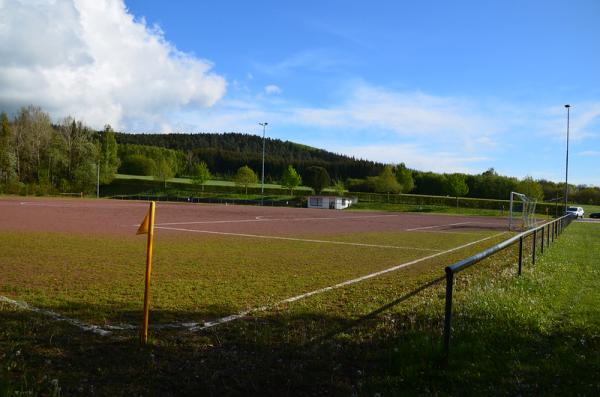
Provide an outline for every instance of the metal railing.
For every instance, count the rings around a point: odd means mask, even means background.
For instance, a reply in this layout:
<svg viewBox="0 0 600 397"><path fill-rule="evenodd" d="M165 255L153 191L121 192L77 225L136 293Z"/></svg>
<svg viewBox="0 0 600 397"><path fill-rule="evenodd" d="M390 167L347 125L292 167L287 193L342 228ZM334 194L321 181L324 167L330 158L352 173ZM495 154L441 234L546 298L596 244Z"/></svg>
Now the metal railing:
<svg viewBox="0 0 600 397"><path fill-rule="evenodd" d="M447 355L449 351L452 321L452 304L454 280L456 274L497 253L515 244L519 243L518 258L518 274L521 275L523 262L523 246L525 237L533 234L532 251L532 264L535 264L537 246L538 234L541 234L541 253L544 253L544 248L554 241L571 222L575 218L571 215L565 215L561 217L526 231L472 256L455 263L445 268L446 276L445 319L444 324L443 345L444 351Z"/></svg>
<svg viewBox="0 0 600 397"><path fill-rule="evenodd" d="M202 196L192 195L170 194L140 193L141 194L121 195L106 197L111 199L122 200L156 201L159 202L184 202L191 203L245 205L258 205L281 207L306 207L306 197L298 196L286 199L277 199L265 198L262 202L260 198L255 199L236 197L228 197L211 193L206 193Z"/></svg>

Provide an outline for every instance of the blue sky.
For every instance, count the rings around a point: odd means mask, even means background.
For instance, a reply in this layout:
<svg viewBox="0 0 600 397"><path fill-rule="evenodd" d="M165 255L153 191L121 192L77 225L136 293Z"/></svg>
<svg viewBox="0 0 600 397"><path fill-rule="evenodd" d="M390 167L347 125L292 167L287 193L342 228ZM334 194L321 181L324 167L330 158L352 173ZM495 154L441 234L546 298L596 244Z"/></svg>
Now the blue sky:
<svg viewBox="0 0 600 397"><path fill-rule="evenodd" d="M78 0L61 0L62 6L38 0L39 17L29 9L18 17L33 19L38 27L44 16L73 18L75 29L59 36L66 56L45 67L59 84L47 81L48 89L36 95L53 116L74 114L93 124L109 123L127 131L228 132L262 133L258 122L269 121L267 135L373 160L393 163L404 162L412 169L478 173L492 167L502 174L520 177L529 176L559 181L564 179L566 114L563 104L571 103L570 182L600 185L600 1L439 1L405 2L311 1L293 2L267 1L172 2L139 0L107 0L91 7ZM42 50L30 44L18 54L26 71L35 76L32 60ZM20 95L0 94L0 104L9 109L34 96L23 95L21 86ZM27 25L14 23L14 37L28 44ZM69 87L70 97L45 93ZM0 59L0 82L8 76Z"/></svg>

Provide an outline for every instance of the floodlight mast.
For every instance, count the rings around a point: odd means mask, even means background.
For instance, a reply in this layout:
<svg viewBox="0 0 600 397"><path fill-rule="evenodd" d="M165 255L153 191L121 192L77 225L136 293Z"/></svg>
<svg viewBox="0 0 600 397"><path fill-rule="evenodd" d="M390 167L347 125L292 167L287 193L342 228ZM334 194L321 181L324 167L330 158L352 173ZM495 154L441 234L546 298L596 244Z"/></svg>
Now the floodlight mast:
<svg viewBox="0 0 600 397"><path fill-rule="evenodd" d="M569 153L569 135L570 113L570 104L567 104L563 106L567 109L567 129L566 152L566 156L565 179L565 192L564 197L565 213L566 213L568 206L568 175Z"/></svg>
<svg viewBox="0 0 600 397"><path fill-rule="evenodd" d="M265 159L265 136L266 126L268 125L267 121L262 123L258 123L263 127L263 135L262 156L262 166L261 187L261 206L264 205L264 181L265 165L264 167Z"/></svg>

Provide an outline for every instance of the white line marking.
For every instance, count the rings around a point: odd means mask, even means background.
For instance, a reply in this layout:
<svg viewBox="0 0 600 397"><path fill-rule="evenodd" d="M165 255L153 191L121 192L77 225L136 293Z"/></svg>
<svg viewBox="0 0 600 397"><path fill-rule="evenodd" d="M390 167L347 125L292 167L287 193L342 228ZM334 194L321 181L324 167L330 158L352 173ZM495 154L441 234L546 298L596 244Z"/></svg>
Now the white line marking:
<svg viewBox="0 0 600 397"><path fill-rule="evenodd" d="M86 323L79 320L66 317L52 311L35 307L25 302L13 300L4 296L0 296L0 302L3 302L19 308L23 310L30 311L50 317L56 321L64 321L85 331L95 333L101 336L110 336L113 331L119 331L140 329L139 326L129 324L109 325L105 325L102 327ZM195 322L175 322L177 323L159 324L150 324L149 329L176 329L181 328L188 329L202 325L201 323Z"/></svg>
<svg viewBox="0 0 600 397"><path fill-rule="evenodd" d="M424 227L420 227L408 229L405 229L405 231L412 231L428 229L445 227L448 226L453 226L467 224L474 223L472 222L459 222L461 223L456 223L440 225L436 225Z"/></svg>
<svg viewBox="0 0 600 397"><path fill-rule="evenodd" d="M133 326L128 325L116 326L107 326L104 328L95 325L87 324L79 320L66 317L52 311L34 307L25 302L19 302L3 296L0 296L0 301L17 307L21 309L34 312L48 316L57 321L63 321L69 324L77 327L82 330L94 333L103 336L111 335L113 333L107 329L117 330L132 329Z"/></svg>
<svg viewBox="0 0 600 397"><path fill-rule="evenodd" d="M280 240L295 241L315 243L331 244L355 246L381 248L403 249L425 251L439 252L442 250L436 249L431 249L414 247L400 246L357 243L325 240L307 239L289 237L275 236L261 235L224 232L201 230L178 228L159 226L155 226L155 229L161 229L166 230L179 231L208 234L225 235L255 238Z"/></svg>
<svg viewBox="0 0 600 397"><path fill-rule="evenodd" d="M326 220L336 220L359 219L379 218L388 217L398 217L398 215L374 215L370 216L355 216L333 217L311 217L289 218L266 218L262 216L257 216L253 219L226 220L206 221L196 221L178 222L174 222L155 224L155 226L187 225L200 224L212 224L235 223L260 222L279 221L303 221Z"/></svg>
<svg viewBox="0 0 600 397"><path fill-rule="evenodd" d="M233 321L246 316L251 313L255 312L264 311L271 309L285 303L291 303L318 294L353 284L375 277L404 268L429 259L465 248L472 245L503 235L508 232L503 232L472 242L441 252L411 261L383 270L340 283L309 292L293 297L282 300L272 305L259 307L243 311L239 313L221 318L210 322L206 322L201 326L190 327L189 331L199 331L221 324Z"/></svg>

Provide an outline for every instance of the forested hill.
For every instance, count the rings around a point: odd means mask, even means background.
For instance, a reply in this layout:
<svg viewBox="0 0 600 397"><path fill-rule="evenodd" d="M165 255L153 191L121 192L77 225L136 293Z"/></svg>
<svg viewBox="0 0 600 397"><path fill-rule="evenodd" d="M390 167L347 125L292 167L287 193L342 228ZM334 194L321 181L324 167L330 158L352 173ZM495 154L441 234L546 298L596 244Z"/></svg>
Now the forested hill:
<svg viewBox="0 0 600 397"><path fill-rule="evenodd" d="M262 137L258 136L238 133L211 134L206 133L184 134L137 134L117 133L116 137L118 144L132 144L162 147L181 151L188 156L193 156L195 160L205 161L213 173L224 175L229 175L235 172L240 166L247 165L259 172L262 162ZM355 158L287 141L276 139L267 138L265 145L265 172L268 178L278 179L287 165L291 164L300 172L309 167L315 165L325 167L333 179L362 178L379 174L385 165L379 163Z"/></svg>

